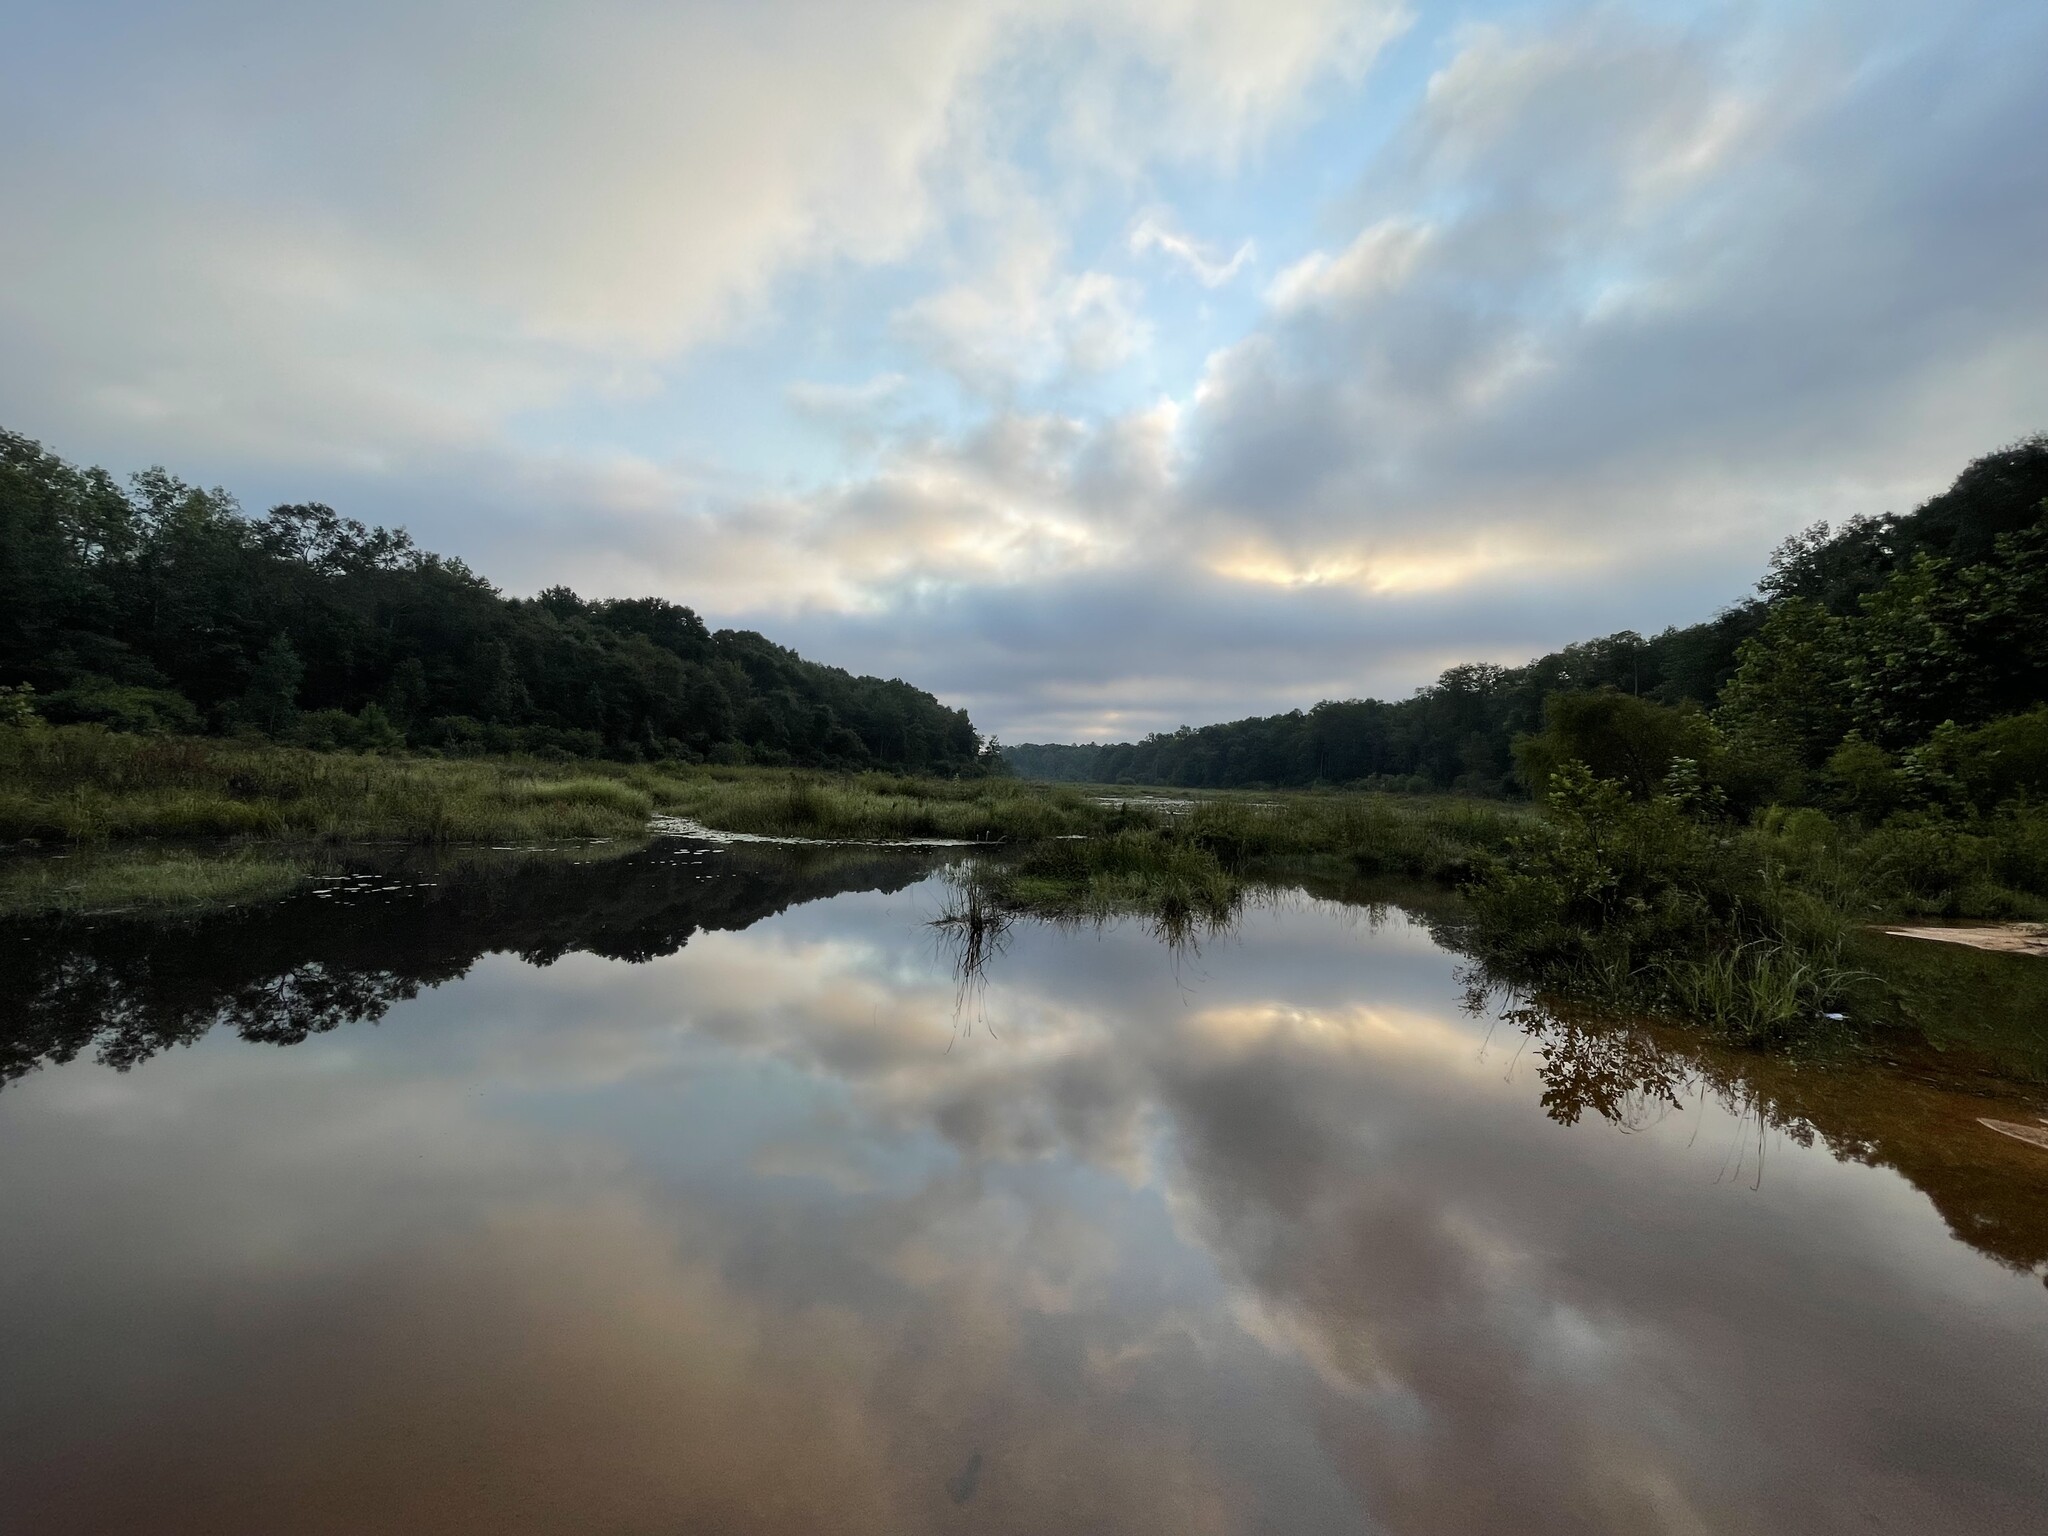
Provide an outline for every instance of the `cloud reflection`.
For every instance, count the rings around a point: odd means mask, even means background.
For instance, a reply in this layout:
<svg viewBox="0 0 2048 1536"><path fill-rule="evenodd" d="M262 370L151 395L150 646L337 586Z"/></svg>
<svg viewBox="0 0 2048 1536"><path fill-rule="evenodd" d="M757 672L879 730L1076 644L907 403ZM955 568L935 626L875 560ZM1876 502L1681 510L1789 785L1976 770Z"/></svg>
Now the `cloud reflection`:
<svg viewBox="0 0 2048 1536"><path fill-rule="evenodd" d="M11 1500L37 1530L292 1530L1417 1531L1864 1529L1877 1513L1913 1529L2019 1530L2038 1499L2041 1434L2020 1361L2043 1361L2039 1288L1959 1246L1903 1180L1787 1141L1760 1190L1716 1177L1739 1118L1706 1098L1624 1137L1598 1119L1559 1125L1512 1047L1457 1011L1453 962L1398 914L1375 925L1305 903L1263 911L1180 968L1142 932L1021 930L985 1001L995 1031L957 1032L954 981L928 942L928 889L837 897L632 967L574 955L543 970L502 958L393 1011L374 1035L341 1031L274 1054L219 1037L111 1080L90 1067L47 1069L7 1090L0 1155L44 1174L0 1191L0 1221L43 1239L0 1260L0 1306L41 1323L4 1393Z"/></svg>

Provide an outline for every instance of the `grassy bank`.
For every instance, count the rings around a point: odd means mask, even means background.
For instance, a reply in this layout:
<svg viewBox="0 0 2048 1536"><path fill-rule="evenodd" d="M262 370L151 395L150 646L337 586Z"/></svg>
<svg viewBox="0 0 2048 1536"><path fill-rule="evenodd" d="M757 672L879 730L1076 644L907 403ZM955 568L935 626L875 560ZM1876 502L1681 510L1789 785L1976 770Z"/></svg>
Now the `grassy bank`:
<svg viewBox="0 0 2048 1536"><path fill-rule="evenodd" d="M436 758L314 751L255 741L120 734L89 726L0 730L0 840L90 843L145 837L307 841L375 839L426 844L640 837L655 813L687 816L721 830L833 840L878 841L925 837L1015 843L1088 832L1108 814L1084 794L1000 779L935 780L874 773L844 777L776 770L578 762L565 764L518 758Z"/></svg>
<svg viewBox="0 0 2048 1536"><path fill-rule="evenodd" d="M764 835L850 841L929 839L1017 843L1088 834L1104 825L1108 811L1077 790L997 778L943 780L874 773L838 777L759 769L755 770L705 770L666 784L669 809L720 830Z"/></svg>
<svg viewBox="0 0 2048 1536"><path fill-rule="evenodd" d="M2022 807L1970 822L1930 820L1868 829L1809 809L1767 812L1747 825L1694 809L1674 794L1639 798L1573 764L1553 778L1545 819L1466 886L1473 917L1461 942L1505 980L1540 993L1612 1009L1663 1015L1747 1044L1794 1044L1903 1020L1940 1030L1935 1017L1954 1017L1960 998L1901 983L1905 973L1938 964L1897 945L1871 942L1871 925L1903 914L2016 918L2048 910L2048 879L2034 850L2048 830L2048 818Z"/></svg>
<svg viewBox="0 0 2048 1536"><path fill-rule="evenodd" d="M1929 956L1906 941L1871 942L1869 925L1898 917L2048 916L2048 813L2017 806L1971 820L1894 820L1874 829L1808 808L1736 821L1677 792L1638 795L1573 765L1541 808L1465 798L1318 792L1206 795L1177 800L998 779L936 780L754 769L325 754L252 742L116 735L94 728L0 730L0 838L118 848L123 838L226 838L239 850L222 859L181 852L16 862L0 876L0 910L162 910L260 899L290 886L304 848L359 840L450 846L640 841L657 813L688 817L719 830L830 841L957 840L986 848L962 868L962 919L1148 917L1170 938L1224 925L1262 887L1382 879L1424 881L1462 896L1458 917L1437 925L1502 985L1584 1006L1665 1017L1742 1044L1784 1046L1904 1022L1962 1050L1990 1041L2001 1058L2031 1059L2048 968L2028 959Z"/></svg>
<svg viewBox="0 0 2048 1536"><path fill-rule="evenodd" d="M298 887L313 867L303 854L241 848L215 854L187 849L89 849L71 854L19 859L0 864L0 916L89 915L123 912L188 914L275 899Z"/></svg>
<svg viewBox="0 0 2048 1536"><path fill-rule="evenodd" d="M257 742L118 734L91 727L0 729L0 840L89 843L134 838L231 838L273 841L386 840L414 843L505 842L639 836L653 813L676 805L677 780L657 769L607 764L558 765L512 759L416 759L318 752Z"/></svg>
<svg viewBox="0 0 2048 1536"><path fill-rule="evenodd" d="M314 886L397 883L487 889L536 871L610 863L630 858L644 846L632 838L516 845L450 844L240 842L216 840L173 844L153 840L45 846L0 859L0 918L95 918L115 915L185 920L236 908L257 906Z"/></svg>
<svg viewBox="0 0 2048 1536"><path fill-rule="evenodd" d="M1729 1043L1777 1048L1850 1043L1904 1027L1999 1074L2037 1080L2048 1061L2048 965L1877 936L1873 925L1902 916L2023 917L2048 913L2036 848L2048 822L2021 809L1969 824L1931 822L1871 829L1804 809L1736 823L1664 794L1641 799L1581 771L1564 775L1543 807L1453 798L1306 793L1203 797L1174 814L1131 803L1107 811L1093 836L1032 843L964 870L948 921L969 927L1004 914L1082 921L1138 913L1174 939L1223 926L1263 888L1393 879L1426 882L1460 897L1432 923L1442 938L1473 957L1488 982L1574 1008L1668 1019Z"/></svg>
<svg viewBox="0 0 2048 1536"><path fill-rule="evenodd" d="M17 911L77 904L92 908L208 903L267 894L291 860L282 847L365 841L445 845L640 839L657 813L686 817L718 830L831 841L955 840L1002 847L1006 856L984 868L985 895L1011 911L1063 917L1139 910L1178 921L1193 913L1221 921L1250 885L1304 872L1389 874L1457 884L1498 854L1528 816L1514 808L1465 800L1345 795L1204 798L1191 806L1004 779L933 780L889 774L829 775L781 770L324 753L254 741L127 735L90 727L0 729L0 840L113 847L134 839L222 839L274 849L265 861L245 852L231 861L173 852L15 868L6 878Z"/></svg>

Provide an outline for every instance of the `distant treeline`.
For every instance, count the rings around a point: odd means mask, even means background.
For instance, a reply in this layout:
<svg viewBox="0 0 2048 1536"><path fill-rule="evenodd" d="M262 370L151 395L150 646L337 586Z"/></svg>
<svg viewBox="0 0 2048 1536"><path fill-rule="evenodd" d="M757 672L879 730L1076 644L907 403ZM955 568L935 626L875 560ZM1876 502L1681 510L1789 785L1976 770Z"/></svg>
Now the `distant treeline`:
<svg viewBox="0 0 2048 1536"><path fill-rule="evenodd" d="M1338 785L1495 793L1525 788L1514 744L1543 732L1550 699L1604 691L1704 713L1699 723L1745 753L1749 772L1778 776L1769 794L1794 797L1800 776L1821 774L1844 744L1892 755L1923 745L1948 720L1966 729L2048 701L2048 437L2037 436L1974 461L1948 489L1910 514L1857 517L1836 531L1820 523L1780 545L1756 594L1706 622L1647 637L1628 631L1576 644L1516 668L1480 663L1456 666L1405 701L1327 700L1311 709L1153 735L1133 744L1009 745L1003 756L1017 775L1037 779L1198 787Z"/></svg>
<svg viewBox="0 0 2048 1536"><path fill-rule="evenodd" d="M751 631L709 631L693 610L658 598L589 601L560 586L527 600L508 598L460 561L418 549L404 531L368 527L319 504L283 505L249 518L224 491L192 487L157 468L123 486L101 469L77 469L17 434L0 431L0 691L54 723L99 722L115 729L260 735L316 747L411 748L845 767L877 765L946 775L992 768L968 715L899 680L882 681L811 662Z"/></svg>

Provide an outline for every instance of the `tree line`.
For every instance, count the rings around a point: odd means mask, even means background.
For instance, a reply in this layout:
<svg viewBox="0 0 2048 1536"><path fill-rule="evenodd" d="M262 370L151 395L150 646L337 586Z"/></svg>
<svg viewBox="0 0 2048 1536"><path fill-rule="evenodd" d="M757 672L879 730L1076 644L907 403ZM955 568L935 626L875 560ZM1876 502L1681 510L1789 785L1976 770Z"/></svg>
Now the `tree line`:
<svg viewBox="0 0 2048 1536"><path fill-rule="evenodd" d="M1813 800L1825 791L1871 814L1911 801L1970 749L1962 739L2048 702L2048 437L2036 436L1973 461L1949 488L1909 514L1855 517L1837 530L1818 523L1779 546L1755 594L1705 622L1645 637L1630 630L1573 645L1515 668L1482 663L1455 666L1407 700L1329 700L1308 710L1156 734L1131 744L1010 745L1004 755L1015 773L1038 779L1203 787L1346 785L1367 788L1513 793L1542 785L1559 753L1615 759L1631 734L1653 744L1638 756L1668 765L1674 752L1714 764L1727 792L1759 802ZM2031 725L2003 726L2013 743L1979 748L2014 764Z"/></svg>
<svg viewBox="0 0 2048 1536"><path fill-rule="evenodd" d="M0 430L0 694L55 723L99 723L118 730L258 735L317 748L409 749L853 768L875 766L945 775L1000 769L965 713L904 682L856 675L808 660L750 630L710 630L692 609L660 598L588 600L559 585L529 599L509 598L460 561L418 548L404 530L367 526L316 503L281 505L252 518L224 490L198 488L156 468L121 483L103 470L76 468L22 435Z"/></svg>

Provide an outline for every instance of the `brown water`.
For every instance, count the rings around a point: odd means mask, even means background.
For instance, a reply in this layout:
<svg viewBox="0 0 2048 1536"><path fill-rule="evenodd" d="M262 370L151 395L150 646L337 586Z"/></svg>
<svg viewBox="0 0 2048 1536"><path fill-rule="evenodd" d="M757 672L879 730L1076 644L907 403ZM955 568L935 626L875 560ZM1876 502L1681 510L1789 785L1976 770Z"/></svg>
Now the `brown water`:
<svg viewBox="0 0 2048 1536"><path fill-rule="evenodd" d="M462 880L407 870L170 934L128 925L9 929L0 1121L0 1531L271 1533L1098 1532L2041 1532L2048 1519L2048 1154L1975 1124L2038 1110L1881 1070L1790 1066L1695 1051L1678 1035L1521 1028L1462 1008L1458 961L1401 912L1282 901L1194 956L1170 954L1136 925L1073 932L1025 925L966 992L933 930L937 859L667 846L652 856Z"/></svg>

